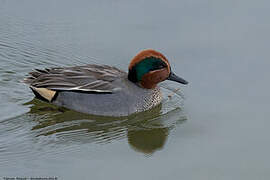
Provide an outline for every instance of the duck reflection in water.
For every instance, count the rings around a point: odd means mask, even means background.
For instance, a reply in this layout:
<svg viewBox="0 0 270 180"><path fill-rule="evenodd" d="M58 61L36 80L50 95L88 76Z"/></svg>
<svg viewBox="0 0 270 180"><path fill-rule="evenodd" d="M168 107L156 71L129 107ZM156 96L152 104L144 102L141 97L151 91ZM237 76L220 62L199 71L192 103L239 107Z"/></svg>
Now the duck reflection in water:
<svg viewBox="0 0 270 180"><path fill-rule="evenodd" d="M135 151L147 154L151 154L158 150L162 149L167 139L170 130L177 124L184 122L186 118L183 114L180 108L175 109L165 114L162 111L162 104L148 111L136 114L126 117L114 118L116 117L107 117L97 116L79 113L74 111L58 107L44 103L34 98L33 100L25 104L31 107L30 108L29 114L35 123L36 124L32 127L32 131L37 137L42 136L49 136L53 135L57 138L53 143L63 143L63 144L72 142L87 143L91 142L100 143L109 143L114 140L127 138L130 145Z"/></svg>

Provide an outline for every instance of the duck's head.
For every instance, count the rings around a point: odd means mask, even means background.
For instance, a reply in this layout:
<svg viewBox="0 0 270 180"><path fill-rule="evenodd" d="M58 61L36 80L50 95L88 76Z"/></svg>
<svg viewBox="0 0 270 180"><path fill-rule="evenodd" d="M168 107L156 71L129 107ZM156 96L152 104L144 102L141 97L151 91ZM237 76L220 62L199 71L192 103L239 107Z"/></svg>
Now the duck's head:
<svg viewBox="0 0 270 180"><path fill-rule="evenodd" d="M133 82L139 84L141 87L149 89L155 88L158 83L163 81L166 80L176 81L176 82L184 84L188 84L188 82L174 74L171 70L170 64L169 63L165 56L160 53L156 51L151 49L147 49L140 52L133 58L129 66L128 79Z"/></svg>

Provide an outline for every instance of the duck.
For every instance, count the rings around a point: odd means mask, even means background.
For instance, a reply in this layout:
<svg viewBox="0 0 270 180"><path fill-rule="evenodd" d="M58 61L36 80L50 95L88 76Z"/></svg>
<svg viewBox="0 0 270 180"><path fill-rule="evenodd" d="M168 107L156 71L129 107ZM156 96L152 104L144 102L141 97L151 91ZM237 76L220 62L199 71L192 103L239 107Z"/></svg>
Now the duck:
<svg viewBox="0 0 270 180"><path fill-rule="evenodd" d="M90 64L70 67L57 67L41 69L36 69L28 74L24 81L30 88L37 99L53 104L57 106L83 113L100 116L106 116L117 117L128 116L132 114L149 110L162 103L162 93L158 83L167 80L174 81L185 85L189 83L172 72L170 64L166 57L161 53L152 49L146 49L141 51L134 57L132 59L128 67L128 73L113 66L105 65Z"/></svg>

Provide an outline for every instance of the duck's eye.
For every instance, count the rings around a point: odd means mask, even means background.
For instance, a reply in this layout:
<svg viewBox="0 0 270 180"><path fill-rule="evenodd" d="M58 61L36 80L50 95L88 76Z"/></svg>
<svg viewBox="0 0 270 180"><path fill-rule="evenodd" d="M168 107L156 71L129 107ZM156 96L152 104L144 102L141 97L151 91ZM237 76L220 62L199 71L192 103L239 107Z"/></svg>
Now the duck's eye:
<svg viewBox="0 0 270 180"><path fill-rule="evenodd" d="M167 67L166 66L166 64L165 63L162 63L158 64L157 68L160 69Z"/></svg>

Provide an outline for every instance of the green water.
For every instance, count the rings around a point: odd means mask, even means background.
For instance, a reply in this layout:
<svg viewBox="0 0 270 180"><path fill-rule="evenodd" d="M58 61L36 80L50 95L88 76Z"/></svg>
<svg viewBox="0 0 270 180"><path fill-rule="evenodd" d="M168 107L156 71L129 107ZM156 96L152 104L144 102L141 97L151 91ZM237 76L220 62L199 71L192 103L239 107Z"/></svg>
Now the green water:
<svg viewBox="0 0 270 180"><path fill-rule="evenodd" d="M31 0L18 1L12 0L0 0L0 179L6 177L57 177L63 179L178 179L190 180L265 179L270 179L269 136L270 117L268 108L270 104L269 91L270 63L269 44L270 40L269 1L231 0L221 2L192 0L174 1L129 1L115 0L111 1ZM145 48L152 48L164 53L171 63L173 72L191 82L186 87L172 82L162 83L164 98L162 105L150 111L126 118L106 118L82 114L43 103L33 98L31 90L21 82L28 72L36 68L79 65L90 63L109 64L126 71L130 60L136 53ZM176 93L171 92L180 88Z"/></svg>

